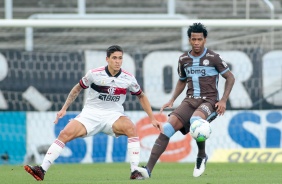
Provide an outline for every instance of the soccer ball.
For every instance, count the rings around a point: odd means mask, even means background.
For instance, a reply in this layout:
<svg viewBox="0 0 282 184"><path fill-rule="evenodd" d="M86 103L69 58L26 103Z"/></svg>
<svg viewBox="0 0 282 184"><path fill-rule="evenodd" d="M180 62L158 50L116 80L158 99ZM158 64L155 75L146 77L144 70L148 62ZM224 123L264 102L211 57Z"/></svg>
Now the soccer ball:
<svg viewBox="0 0 282 184"><path fill-rule="evenodd" d="M190 129L190 133L193 138L198 142L202 142L208 139L212 131L211 128L210 123L207 121L202 119L198 119L191 124Z"/></svg>

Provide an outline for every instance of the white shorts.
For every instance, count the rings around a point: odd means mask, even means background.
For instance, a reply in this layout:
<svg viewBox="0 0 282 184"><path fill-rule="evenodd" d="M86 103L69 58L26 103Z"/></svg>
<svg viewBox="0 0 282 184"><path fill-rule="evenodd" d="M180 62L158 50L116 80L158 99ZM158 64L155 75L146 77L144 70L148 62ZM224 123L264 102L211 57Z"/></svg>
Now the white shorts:
<svg viewBox="0 0 282 184"><path fill-rule="evenodd" d="M83 108L82 112L74 118L74 119L78 121L84 125L87 131L87 135L83 136L86 137L92 136L100 132L102 132L108 135L115 137L117 137L113 131L112 126L117 119L122 116L127 116L121 112L105 111L95 109Z"/></svg>

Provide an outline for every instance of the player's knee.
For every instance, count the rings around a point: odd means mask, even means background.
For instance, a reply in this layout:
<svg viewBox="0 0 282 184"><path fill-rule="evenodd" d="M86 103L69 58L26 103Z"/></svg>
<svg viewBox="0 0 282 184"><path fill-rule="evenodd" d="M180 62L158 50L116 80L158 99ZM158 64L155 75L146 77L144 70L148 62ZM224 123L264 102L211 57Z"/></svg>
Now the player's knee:
<svg viewBox="0 0 282 184"><path fill-rule="evenodd" d="M136 136L137 135L136 128L133 126L130 127L130 128L126 130L126 134L130 137L131 136Z"/></svg>
<svg viewBox="0 0 282 184"><path fill-rule="evenodd" d="M163 133L169 138L173 136L175 132L175 131L173 127L170 123L166 122L163 126Z"/></svg>
<svg viewBox="0 0 282 184"><path fill-rule="evenodd" d="M201 119L203 119L199 116L192 116L190 119L190 124L191 124L195 121Z"/></svg>
<svg viewBox="0 0 282 184"><path fill-rule="evenodd" d="M60 133L58 137L58 139L65 143L68 142L73 139L73 135L69 132L63 129L64 130L60 131Z"/></svg>
<svg viewBox="0 0 282 184"><path fill-rule="evenodd" d="M129 137L132 137L137 135L136 127L132 124L129 124L125 126L121 129L124 130L120 133L123 134L124 134Z"/></svg>

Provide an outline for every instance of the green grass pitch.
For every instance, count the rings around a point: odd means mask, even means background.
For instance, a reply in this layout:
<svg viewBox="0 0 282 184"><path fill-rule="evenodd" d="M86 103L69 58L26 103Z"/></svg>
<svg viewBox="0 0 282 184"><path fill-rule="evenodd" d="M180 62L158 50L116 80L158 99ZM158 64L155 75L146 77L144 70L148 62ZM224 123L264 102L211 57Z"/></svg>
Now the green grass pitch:
<svg viewBox="0 0 282 184"><path fill-rule="evenodd" d="M196 184L282 184L282 164L278 164L263 163L255 164L251 163L247 164L239 163L208 163L206 170L202 176L195 178L192 175L194 164L192 163L158 163L155 168L151 178L146 180L137 181L133 180L129 180L129 163L97 163L93 164L56 164L51 167L45 177L43 183L48 184L94 184L98 183L105 184L128 184L134 183L159 184ZM38 183L32 176L25 172L22 165L0 165L0 184L29 184Z"/></svg>

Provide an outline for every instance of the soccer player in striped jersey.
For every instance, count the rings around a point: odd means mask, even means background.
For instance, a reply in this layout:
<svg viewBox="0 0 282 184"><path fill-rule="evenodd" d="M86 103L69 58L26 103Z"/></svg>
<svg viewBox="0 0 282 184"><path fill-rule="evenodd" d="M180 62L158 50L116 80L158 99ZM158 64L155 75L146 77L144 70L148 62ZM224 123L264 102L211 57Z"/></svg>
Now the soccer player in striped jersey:
<svg viewBox="0 0 282 184"><path fill-rule="evenodd" d="M108 65L88 71L84 77L73 87L68 96L65 103L62 108L58 113L54 123L58 123L59 119L65 115L68 108L77 97L82 90L89 88L89 94L81 113L69 122L60 133L57 138L48 150L41 165L39 166L24 165L24 169L36 179L40 181L44 179L45 174L51 165L60 155L66 143L76 138L92 136L100 132L116 137L123 135L128 136L128 141L127 146L131 172L130 179L137 180L145 178L144 173L147 174L146 169L139 167L140 153L140 144L135 125L124 113L123 103L125 102L127 90L129 90L131 94L137 96L143 109L147 113L153 124L159 124L159 122L154 118L151 106L148 99L140 87L134 76L121 68L123 60L123 49L117 45L108 47L106 59Z"/></svg>
<svg viewBox="0 0 282 184"><path fill-rule="evenodd" d="M199 23L195 23L190 26L187 32L192 50L181 55L178 62L178 69L179 79L171 99L161 108L161 112L167 107L172 108L175 100L187 86L186 98L184 98L182 102L169 116L168 122L164 123L162 127L162 131L156 140L151 152L149 160L145 167L148 171L148 175L150 175L157 161L168 145L170 139L177 131L181 131L181 133L186 134L189 132L190 126L195 120L202 119L206 120L210 122L218 116L216 115L223 115L226 109L226 103L235 81L235 79L227 64L220 56L220 55L205 47L206 40L208 32L203 24ZM199 177L204 171L208 157L205 151L205 141L203 142L197 142L198 152L193 174L194 177ZM224 92L221 98L219 98L218 87L219 74L226 79ZM159 124L152 124L156 127L159 127Z"/></svg>

